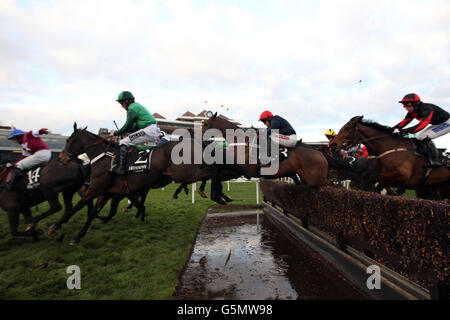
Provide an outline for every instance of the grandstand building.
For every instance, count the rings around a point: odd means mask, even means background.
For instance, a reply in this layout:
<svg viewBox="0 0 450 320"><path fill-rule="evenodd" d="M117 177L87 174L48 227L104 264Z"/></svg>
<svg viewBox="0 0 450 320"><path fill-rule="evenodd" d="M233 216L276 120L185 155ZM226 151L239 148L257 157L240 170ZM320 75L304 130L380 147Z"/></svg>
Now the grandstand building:
<svg viewBox="0 0 450 320"><path fill-rule="evenodd" d="M156 112L152 115L157 119L159 127L163 131L173 140L177 140L179 138L172 133L177 129L194 129L194 123L203 121L208 119L207 111L205 110L196 115L189 111L187 111L179 117L174 120L167 119L162 115ZM15 161L19 159L22 153L21 147L12 141L8 140L7 137L12 128L9 126L0 126L0 164ZM52 158L56 158L59 153L64 149L65 143L68 137L60 134L52 133L41 137L51 150L52 154ZM243 126L238 122L221 114L219 116L231 122L244 129L249 128L244 126ZM104 128L100 128L98 134L103 137L107 136L111 130ZM313 143L305 142L313 146L319 146L325 144L321 142Z"/></svg>

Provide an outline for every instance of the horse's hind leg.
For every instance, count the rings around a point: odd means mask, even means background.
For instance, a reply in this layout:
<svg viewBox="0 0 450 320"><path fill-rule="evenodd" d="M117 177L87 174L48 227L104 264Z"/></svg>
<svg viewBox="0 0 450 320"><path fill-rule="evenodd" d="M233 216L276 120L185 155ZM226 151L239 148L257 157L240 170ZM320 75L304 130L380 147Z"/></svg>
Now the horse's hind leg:
<svg viewBox="0 0 450 320"><path fill-rule="evenodd" d="M187 188L186 184L184 183L180 185L176 190L173 196L172 195L172 199L178 199L178 195L182 190Z"/></svg>
<svg viewBox="0 0 450 320"><path fill-rule="evenodd" d="M137 215L136 213L135 218L141 218L141 221L144 221L145 217L145 207L143 204L143 202L139 201L139 195L138 195L130 194L132 195L128 195L128 197L131 202L138 210Z"/></svg>
<svg viewBox="0 0 450 320"><path fill-rule="evenodd" d="M203 179L200 187L198 192L202 198L208 198L207 194L204 192L208 179L204 178L206 179Z"/></svg>
<svg viewBox="0 0 450 320"><path fill-rule="evenodd" d="M62 208L58 198L58 193L47 193L49 194L45 194L45 196L50 205L50 207L47 211L40 215L32 219L32 222L35 224L41 220L61 210Z"/></svg>
<svg viewBox="0 0 450 320"><path fill-rule="evenodd" d="M216 202L222 205L228 204L227 203L223 198L222 196L223 192L222 193L223 188L221 179L217 177L213 177L211 180L211 199Z"/></svg>
<svg viewBox="0 0 450 320"><path fill-rule="evenodd" d="M12 208L8 210L8 218L10 226L10 231L11 235L15 237L20 236L25 236L26 234L18 231L19 219L20 210L17 208Z"/></svg>

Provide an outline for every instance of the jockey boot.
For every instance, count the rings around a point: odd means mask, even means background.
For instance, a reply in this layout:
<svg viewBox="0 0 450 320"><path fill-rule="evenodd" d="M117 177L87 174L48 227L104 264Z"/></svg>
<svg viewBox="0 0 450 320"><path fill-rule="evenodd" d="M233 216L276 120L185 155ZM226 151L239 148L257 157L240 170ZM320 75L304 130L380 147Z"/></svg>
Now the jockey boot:
<svg viewBox="0 0 450 320"><path fill-rule="evenodd" d="M115 159L111 169L111 171L120 175L124 175L125 174L127 155L128 151L128 147L124 145L121 145L119 151L119 157Z"/></svg>
<svg viewBox="0 0 450 320"><path fill-rule="evenodd" d="M423 140L423 142L427 149L427 152L429 163L425 166L430 167L440 167L443 165L442 164L439 157L439 153L433 141L428 137Z"/></svg>
<svg viewBox="0 0 450 320"><path fill-rule="evenodd" d="M128 150L128 146L123 145L121 146L120 147L120 153L119 160L118 169L117 173L120 175L125 175L127 156Z"/></svg>
<svg viewBox="0 0 450 320"><path fill-rule="evenodd" d="M13 191L14 187L18 177L22 176L23 175L23 171L20 169L16 167L14 167L11 174L11 178L7 185L6 186L6 190L9 191Z"/></svg>

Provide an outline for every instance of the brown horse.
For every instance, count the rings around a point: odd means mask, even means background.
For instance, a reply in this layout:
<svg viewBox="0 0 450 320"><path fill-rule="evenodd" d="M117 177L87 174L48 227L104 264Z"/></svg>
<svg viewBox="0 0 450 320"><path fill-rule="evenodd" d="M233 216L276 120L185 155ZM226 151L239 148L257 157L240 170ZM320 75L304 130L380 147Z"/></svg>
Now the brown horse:
<svg viewBox="0 0 450 320"><path fill-rule="evenodd" d="M327 184L328 163L324 155L320 152L302 143L297 143L297 147L288 149L287 154L287 158L279 163L279 167L275 174L262 176L267 179L299 175L304 183L312 187L318 187ZM250 149L252 146L252 142L247 141L244 147L235 144L235 141L226 141L231 148L234 145L234 156L236 161L238 157L244 156L244 161L236 162L245 172L247 176L254 177L261 177L260 169L266 167L259 164L260 163L253 164L249 161L250 157ZM218 117L216 113L203 123L202 130L204 134L208 129L218 129L226 139L227 130L236 130L241 128L221 117ZM239 154L244 150L244 154Z"/></svg>
<svg viewBox="0 0 450 320"><path fill-rule="evenodd" d="M79 210L89 201L98 197L95 207L89 213L86 223L77 236L72 240L71 244L77 244L86 233L90 225L112 194L125 195L129 198L133 205L138 208L138 214L144 221L145 213L145 206L139 202L138 198L142 191L149 188L160 188L173 181L188 184L208 178L213 178L215 168L206 166L204 164L176 163L172 160L172 150L180 142L170 141L154 149L151 158L151 168L149 172L127 174L119 176L114 173L110 172L112 158L118 145L90 132L85 129L78 129L75 122L73 134L67 139L64 151L60 154L60 158L64 161L85 152L91 160L91 184L79 203L72 210L49 229L49 234L60 228L63 223L67 222L74 213ZM192 139L191 144L201 143ZM192 151L196 149L193 146ZM215 197L211 198L216 201Z"/></svg>
<svg viewBox="0 0 450 320"><path fill-rule="evenodd" d="M81 200L70 212L66 214L56 223L50 227L48 233L51 234L61 227L65 223L79 210L87 203L95 198L98 198L95 207L89 211L87 219L84 226L77 235L71 242L71 244L79 243L80 239L85 235L93 220L97 218L98 214L112 195L127 196L135 207L138 208L138 214L143 222L145 215L145 206L138 200L143 191L153 187L160 187L166 185L172 181L169 176L162 176L161 173L166 168L157 159L161 156L160 153L155 151L152 157L152 171L148 173L136 173L122 176L118 176L110 172L111 164L111 158L117 145L107 140L84 129L78 129L75 122L73 134L66 141L65 149L60 155L60 159L64 162L82 153L86 153L91 161L91 182L87 190Z"/></svg>
<svg viewBox="0 0 450 320"><path fill-rule="evenodd" d="M431 168L426 168L427 161L425 157L416 153L416 149L413 139L404 138L398 134L394 134L392 128L384 126L372 121L364 120L362 116L353 117L353 118L342 127L336 137L331 141L330 146L339 149L347 142L354 144L362 142L366 147L370 155L375 156L377 160L378 172L378 180L383 184L387 186L392 186L405 187L419 191L429 186L437 187L441 200L450 196L450 169L445 167Z"/></svg>
<svg viewBox="0 0 450 320"><path fill-rule="evenodd" d="M0 175L0 205L8 214L11 233L14 236L32 236L37 240L37 235L34 229L35 223L48 216L62 209L62 207L58 199L58 195L62 192L66 214L72 209L72 200L73 196L82 186L86 178L89 173L89 169L82 165L81 161L76 159L64 165L55 159L51 161L41 169L40 176L40 185L38 188L27 190L28 179L25 174L19 177L13 191L7 191L4 187L8 168L4 169ZM50 205L49 210L37 217L33 219L29 208L44 201L48 201ZM19 215L22 212L28 225L27 232L23 233L18 231ZM92 206L89 201L88 206Z"/></svg>

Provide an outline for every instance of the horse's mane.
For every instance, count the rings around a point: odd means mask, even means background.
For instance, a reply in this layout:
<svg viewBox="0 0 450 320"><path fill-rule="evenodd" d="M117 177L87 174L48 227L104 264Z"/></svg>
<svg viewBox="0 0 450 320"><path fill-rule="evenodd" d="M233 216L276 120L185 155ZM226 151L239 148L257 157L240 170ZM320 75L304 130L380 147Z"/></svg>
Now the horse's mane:
<svg viewBox="0 0 450 320"><path fill-rule="evenodd" d="M235 124L223 117L224 116L219 115L217 116L216 117L216 121L218 120L222 121L226 123L232 128L229 129L242 129L240 128Z"/></svg>
<svg viewBox="0 0 450 320"><path fill-rule="evenodd" d="M365 125L369 127L377 130L383 132L381 133L389 134L393 134L393 129L391 127L380 124L372 120L365 119L361 119L360 122Z"/></svg>
<svg viewBox="0 0 450 320"><path fill-rule="evenodd" d="M104 139L105 139L104 142L111 146L116 146L119 144L113 141L114 140L109 140L98 135L92 132L87 130L87 127L86 127L82 129L78 129L77 131L82 131L87 133L99 140Z"/></svg>

